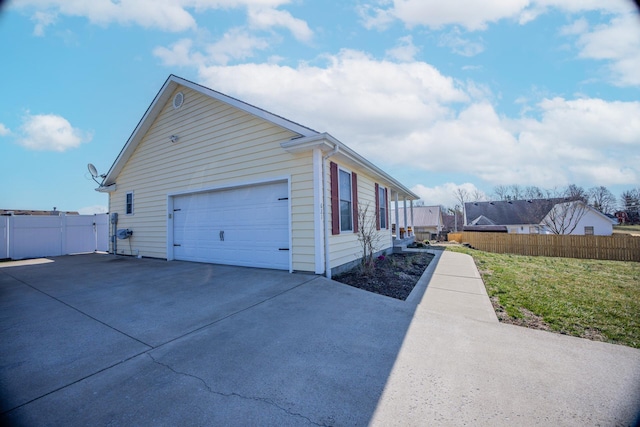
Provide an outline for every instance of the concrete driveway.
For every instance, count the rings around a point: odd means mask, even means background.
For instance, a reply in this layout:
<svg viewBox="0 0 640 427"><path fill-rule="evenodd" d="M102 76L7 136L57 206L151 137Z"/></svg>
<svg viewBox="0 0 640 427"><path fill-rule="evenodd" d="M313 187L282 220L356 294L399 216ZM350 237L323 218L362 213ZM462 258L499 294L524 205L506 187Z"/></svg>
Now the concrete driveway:
<svg viewBox="0 0 640 427"><path fill-rule="evenodd" d="M0 421L15 425L203 425L521 425L632 425L640 405L640 350L498 324L488 312L486 295L478 286L477 269L467 281L456 257L444 257L432 265L414 294L405 302L365 292L317 276L185 262L127 258L93 254L53 258L47 263L0 267L0 390L2 394Z"/></svg>

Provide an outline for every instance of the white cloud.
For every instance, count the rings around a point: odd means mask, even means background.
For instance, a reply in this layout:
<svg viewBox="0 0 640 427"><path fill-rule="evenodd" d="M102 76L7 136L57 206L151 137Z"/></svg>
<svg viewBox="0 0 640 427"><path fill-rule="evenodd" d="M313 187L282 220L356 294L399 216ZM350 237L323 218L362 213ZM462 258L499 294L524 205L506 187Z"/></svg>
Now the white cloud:
<svg viewBox="0 0 640 427"><path fill-rule="evenodd" d="M0 136L7 136L11 134L11 133L10 129L6 127L3 123L0 123Z"/></svg>
<svg viewBox="0 0 640 427"><path fill-rule="evenodd" d="M608 24L598 26L592 29L580 24L574 28L574 34L579 34L577 44L580 49L579 57L583 58L608 61L609 80L613 83L620 86L640 86L640 36L640 24L636 13L632 13L614 17Z"/></svg>
<svg viewBox="0 0 640 427"><path fill-rule="evenodd" d="M64 118L58 115L50 114L42 115L27 115L20 129L21 134L18 140L19 144L31 150L48 151L57 151L62 152L77 147L84 142L90 141L93 137L88 133L72 127L70 123Z"/></svg>
<svg viewBox="0 0 640 427"><path fill-rule="evenodd" d="M504 19L515 19L521 24L526 24L552 9L557 9L569 13L576 13L588 11L598 11L604 13L625 13L633 10L633 2L624 0L612 0L608 1L596 0L489 0L482 1L472 0L452 0L448 1L430 0L391 0L361 5L358 10L363 20L363 25L367 28L376 28L383 29L387 27L395 20L403 22L407 27L424 26L434 29L440 29L449 25L458 25L470 31L485 30L490 23L494 23Z"/></svg>
<svg viewBox="0 0 640 427"><path fill-rule="evenodd" d="M60 15L87 18L92 24L107 25L114 23L125 25L135 24L146 28L153 28L170 32L179 32L196 29L197 25L193 12L197 13L212 9L246 8L252 25L261 29L268 29L274 27L285 27L299 40L308 41L313 34L306 22L292 16L289 12L276 9L291 0L125 0L114 1L110 0L21 0L12 4L14 8L33 11L32 20L36 22L33 34L43 36L47 26L54 24Z"/></svg>
<svg viewBox="0 0 640 427"><path fill-rule="evenodd" d="M343 50L338 55L326 56L327 67L302 64L295 68L273 64L244 64L226 67L214 66L201 68L200 75L204 84L235 96L316 129L329 131L339 138L344 135L360 135L355 143L399 137L407 134L416 122L432 122L451 113L446 104L467 101L468 97L451 79L442 75L433 67L423 62L397 63L386 61L377 61L364 53L350 50Z"/></svg>
<svg viewBox="0 0 640 427"><path fill-rule="evenodd" d="M386 56L392 59L402 62L409 62L414 61L415 56L419 53L419 48L413 44L413 40L411 35L407 36L401 37L395 47L390 49L385 52Z"/></svg>
<svg viewBox="0 0 640 427"><path fill-rule="evenodd" d="M376 27L380 28L386 26L394 19L400 20L409 28L421 25L436 29L449 25L460 25L469 30L482 30L486 28L488 23L494 22L506 18L515 18L529 4L529 0L512 0L508 1L496 0L483 1L469 0L452 0L448 1L424 0L394 0L391 6L387 8L383 7L368 6L361 8L361 14L364 19L364 24L369 28Z"/></svg>
<svg viewBox="0 0 640 427"><path fill-rule="evenodd" d="M234 60L244 60L253 57L258 50L263 50L269 48L269 43L264 39L252 35L241 28L232 28L223 35L221 39L214 43L203 44L200 48L203 52L198 51L194 45L193 39L182 39L167 47L159 46L153 49L153 54L162 60L163 65L172 67L175 66L187 66L198 67L210 65L225 65Z"/></svg>
<svg viewBox="0 0 640 427"><path fill-rule="evenodd" d="M36 36L43 36L45 32L45 28L50 25L54 23L57 19L57 14L55 13L44 11L36 11L32 17L32 21L37 22L32 33Z"/></svg>
<svg viewBox="0 0 640 427"><path fill-rule="evenodd" d="M449 182L432 187L428 187L424 185L418 184L410 189L422 199L426 205L440 205L453 208L455 205L459 205L460 203L456 198L455 193L459 188L466 191L470 196L476 193L478 193L486 199L486 195L472 183L454 184L456 183Z"/></svg>
<svg viewBox="0 0 640 427"><path fill-rule="evenodd" d="M455 53L463 56L470 57L474 56L484 51L484 47L483 43L469 40L462 37L459 28L455 27L451 32L441 34L438 45L448 47Z"/></svg>
<svg viewBox="0 0 640 427"><path fill-rule="evenodd" d="M273 27L283 27L289 30L297 40L308 42L313 37L313 33L305 21L293 17L289 12L272 8L264 8L250 7L248 11L249 25L254 28L261 29L269 29Z"/></svg>
<svg viewBox="0 0 640 427"><path fill-rule="evenodd" d="M324 66L303 64L293 67L274 64L248 64L200 67L199 72L203 84L242 99L319 131L327 131L383 168L405 168L419 174L432 172L468 174L492 185L516 183L550 188L575 182L589 186L639 182L640 178L640 102L612 102L594 98L565 99L549 98L529 106L524 117L512 118L499 115L491 103L493 96L488 89L471 81L464 83L445 76L429 64L422 62L397 63L373 58L361 52L343 49L339 54L326 56Z"/></svg>

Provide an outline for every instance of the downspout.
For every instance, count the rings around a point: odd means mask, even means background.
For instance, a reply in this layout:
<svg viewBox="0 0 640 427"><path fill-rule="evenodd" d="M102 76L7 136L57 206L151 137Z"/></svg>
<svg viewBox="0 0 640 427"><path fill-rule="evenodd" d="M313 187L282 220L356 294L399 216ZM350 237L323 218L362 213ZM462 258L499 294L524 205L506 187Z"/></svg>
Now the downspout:
<svg viewBox="0 0 640 427"><path fill-rule="evenodd" d="M331 279L331 272L329 250L329 240L328 213L328 208L326 188L326 160L338 153L340 147L335 143L333 150L326 154L322 159L322 179L323 209L323 218L324 240L325 276L329 279Z"/></svg>

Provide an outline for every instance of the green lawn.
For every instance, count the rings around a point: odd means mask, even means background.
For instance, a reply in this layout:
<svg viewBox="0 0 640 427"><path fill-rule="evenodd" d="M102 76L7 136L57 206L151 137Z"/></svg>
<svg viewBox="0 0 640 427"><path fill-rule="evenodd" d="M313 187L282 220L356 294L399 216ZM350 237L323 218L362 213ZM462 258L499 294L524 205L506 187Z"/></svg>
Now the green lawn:
<svg viewBox="0 0 640 427"><path fill-rule="evenodd" d="M629 234L631 233L636 234L640 234L640 225L614 225L613 230L614 233L625 234Z"/></svg>
<svg viewBox="0 0 640 427"><path fill-rule="evenodd" d="M484 281L489 296L495 296L510 318L522 319L525 315L521 309L525 309L541 317L551 330L575 336L602 340L631 347L640 348L640 263L630 262L590 260L498 254L458 247L448 249L472 255Z"/></svg>

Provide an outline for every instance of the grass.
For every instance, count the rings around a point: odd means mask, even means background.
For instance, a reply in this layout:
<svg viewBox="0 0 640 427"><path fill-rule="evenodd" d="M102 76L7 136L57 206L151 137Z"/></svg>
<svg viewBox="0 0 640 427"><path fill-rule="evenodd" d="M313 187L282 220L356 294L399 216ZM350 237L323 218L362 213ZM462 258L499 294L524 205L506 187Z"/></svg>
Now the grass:
<svg viewBox="0 0 640 427"><path fill-rule="evenodd" d="M640 225L614 225L613 230L614 233L619 234L640 234Z"/></svg>
<svg viewBox="0 0 640 427"><path fill-rule="evenodd" d="M523 319L528 315L527 310L537 316L541 317L550 330L574 336L593 339L640 348L640 263L630 262L523 256L506 254L497 254L460 247L448 249L472 255L481 274L490 297L495 297L511 319Z"/></svg>

